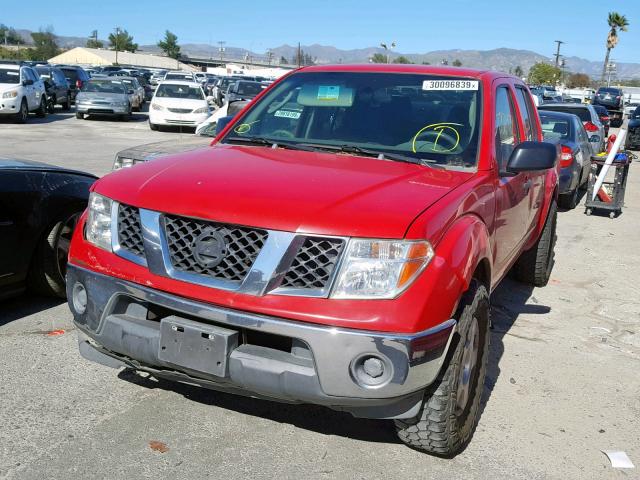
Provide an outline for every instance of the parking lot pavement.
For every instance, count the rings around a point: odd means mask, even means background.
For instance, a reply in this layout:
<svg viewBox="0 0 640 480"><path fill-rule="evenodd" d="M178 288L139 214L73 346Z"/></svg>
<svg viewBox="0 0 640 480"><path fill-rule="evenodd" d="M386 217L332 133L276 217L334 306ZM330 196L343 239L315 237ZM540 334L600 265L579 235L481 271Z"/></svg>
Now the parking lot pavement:
<svg viewBox="0 0 640 480"><path fill-rule="evenodd" d="M25 125L19 125L0 118L0 157L5 157L36 160L90 172L102 176L111 170L115 154L122 149L136 145L172 139L178 140L193 136L193 129L186 129L182 134L177 128L170 131L151 131L148 126L147 103L141 112L134 112L130 122L120 121L107 117L88 117L83 120L76 119L74 113L56 109L56 113L43 119L31 116Z"/></svg>
<svg viewBox="0 0 640 480"><path fill-rule="evenodd" d="M154 380L90 363L79 356L71 317L66 304L26 295L0 304L0 349L3 367L0 377L0 477L25 479L158 478L326 478L355 479L430 478L453 479L504 478L612 479L637 478L640 454L640 298L637 291L640 272L640 161L631 167L624 213L614 221L605 216L585 216L583 206L559 214L556 265L548 288L530 289L507 278L494 293L491 355L480 422L470 446L453 460L434 458L406 448L395 439L390 423L356 419L321 407L276 404ZM0 155L19 156L102 173L110 169L114 152L122 148L179 134L150 132L143 119L135 122L80 121L65 115L46 125L33 120L26 126L0 124ZM613 470L601 450L625 450L637 467L634 471ZM149 448L152 440L167 445L165 453ZM54 330L65 330L63 335L47 335Z"/></svg>

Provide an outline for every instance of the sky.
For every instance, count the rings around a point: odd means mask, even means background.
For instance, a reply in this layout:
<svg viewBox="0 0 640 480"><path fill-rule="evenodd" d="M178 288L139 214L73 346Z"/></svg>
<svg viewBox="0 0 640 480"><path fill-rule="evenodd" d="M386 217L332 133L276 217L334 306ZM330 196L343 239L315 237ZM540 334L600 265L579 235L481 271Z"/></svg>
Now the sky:
<svg viewBox="0 0 640 480"><path fill-rule="evenodd" d="M620 62L640 62L640 2L636 0L515 0L474 1L456 0L401 0L397 2L374 0L261 0L225 1L159 0L88 0L67 4L68 8L51 8L51 1L33 0L26 2L3 1L11 4L9 9L0 9L0 22L16 28L36 29L51 26L58 35L87 36L95 29L103 40L117 26L127 29L139 45L158 43L167 28L177 35L179 43L214 43L225 40L228 46L244 48L260 53L283 44L311 44L332 45L342 49L363 48L396 41L398 53L423 53L436 50L461 49L487 50L502 47L529 50L551 57L555 52L555 40L563 40L561 54L599 61L604 57L608 27L605 19L610 10L627 15L630 25L629 31L621 33L619 46L612 53L613 60Z"/></svg>

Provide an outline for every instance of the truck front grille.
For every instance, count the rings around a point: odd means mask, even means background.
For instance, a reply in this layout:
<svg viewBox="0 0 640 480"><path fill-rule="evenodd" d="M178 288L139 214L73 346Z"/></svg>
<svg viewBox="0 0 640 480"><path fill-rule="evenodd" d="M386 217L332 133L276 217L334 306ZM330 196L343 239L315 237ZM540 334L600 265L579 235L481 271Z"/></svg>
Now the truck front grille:
<svg viewBox="0 0 640 480"><path fill-rule="evenodd" d="M139 209L131 206L120 204L118 207L118 242L121 248L126 250L135 255L144 257L144 248Z"/></svg>
<svg viewBox="0 0 640 480"><path fill-rule="evenodd" d="M281 287L304 289L322 289L328 286L337 262L344 245L344 239L316 237L307 237L297 253L294 259L282 282Z"/></svg>
<svg viewBox="0 0 640 480"><path fill-rule="evenodd" d="M183 217L164 215L164 224L170 261L175 269L190 273L194 273L218 279L241 282L250 270L265 242L268 234L265 230L211 222ZM198 252L202 250L204 242L208 240L214 232L220 235L215 238L223 238L225 245L217 247L218 253L222 252L222 259L216 265L209 265Z"/></svg>

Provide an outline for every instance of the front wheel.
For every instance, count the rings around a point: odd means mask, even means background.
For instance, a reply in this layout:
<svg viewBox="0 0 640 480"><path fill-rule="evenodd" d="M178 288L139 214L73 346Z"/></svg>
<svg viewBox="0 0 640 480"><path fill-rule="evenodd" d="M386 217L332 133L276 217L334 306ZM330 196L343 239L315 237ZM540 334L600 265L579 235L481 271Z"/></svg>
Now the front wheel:
<svg viewBox="0 0 640 480"><path fill-rule="evenodd" d="M76 118L79 119L84 119L84 114L79 112L76 112L75 115Z"/></svg>
<svg viewBox="0 0 640 480"><path fill-rule="evenodd" d="M421 451L440 456L450 457L460 452L470 440L478 420L480 402L486 373L490 339L489 328L490 303L487 288L473 279L469 288L462 298L456 316L458 321L455 335L451 342L448 364L443 369L434 383L427 388L419 415L411 420L395 420L395 425L398 436L406 444Z"/></svg>
<svg viewBox="0 0 640 480"><path fill-rule="evenodd" d="M65 278L70 244L74 230L81 212L77 211L64 215L47 228L37 247L33 257L28 280L32 290L43 295L65 298Z"/></svg>
<svg viewBox="0 0 640 480"><path fill-rule="evenodd" d="M158 125L154 124L150 122L149 121L149 126L152 131L157 131L159 129Z"/></svg>
<svg viewBox="0 0 640 480"><path fill-rule="evenodd" d="M47 110L49 114L53 114L55 112L55 108L56 100L55 96L52 96L49 100L47 106Z"/></svg>
<svg viewBox="0 0 640 480"><path fill-rule="evenodd" d="M516 279L524 283L539 287L545 286L548 282L554 265L555 250L555 245L557 238L556 232L557 216L557 207L554 199L550 206L548 215L542 232L539 239L532 248L522 253L513 268Z"/></svg>
<svg viewBox="0 0 640 480"><path fill-rule="evenodd" d="M62 104L62 107L64 111L68 111L70 108L71 103L70 98L70 94L67 94L66 99Z"/></svg>
<svg viewBox="0 0 640 480"><path fill-rule="evenodd" d="M20 108L17 114L16 115L16 120L17 122L22 124L27 122L29 112L28 111L28 107L27 102L24 98L21 103Z"/></svg>

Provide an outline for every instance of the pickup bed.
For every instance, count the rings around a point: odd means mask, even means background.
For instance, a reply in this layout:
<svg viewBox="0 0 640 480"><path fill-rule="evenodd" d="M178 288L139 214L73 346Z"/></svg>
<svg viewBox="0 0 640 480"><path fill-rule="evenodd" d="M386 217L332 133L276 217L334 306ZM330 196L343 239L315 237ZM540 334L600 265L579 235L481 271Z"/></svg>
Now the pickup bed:
<svg viewBox="0 0 640 480"><path fill-rule="evenodd" d="M115 172L96 182L72 242L68 268L68 299L79 333L79 348L84 357L114 367L126 367L164 378L255 397L297 403L315 403L363 417L394 420L400 438L408 445L438 455L454 455L469 441L477 421L489 350L490 293L510 269L520 280L540 287L547 283L554 262L558 147L543 142L538 116L526 86L515 77L489 71L410 65L342 65L301 68L275 82L235 117L218 120L219 134L209 147L166 157Z"/></svg>

